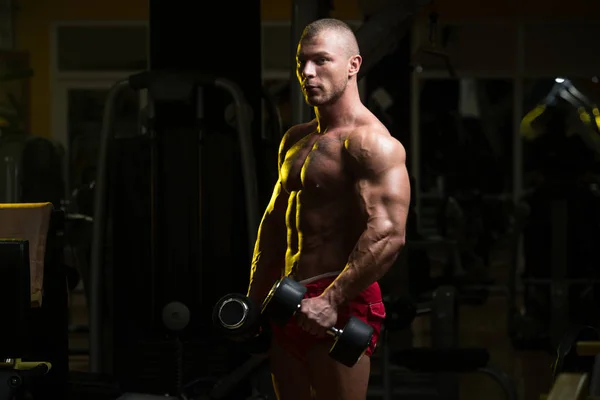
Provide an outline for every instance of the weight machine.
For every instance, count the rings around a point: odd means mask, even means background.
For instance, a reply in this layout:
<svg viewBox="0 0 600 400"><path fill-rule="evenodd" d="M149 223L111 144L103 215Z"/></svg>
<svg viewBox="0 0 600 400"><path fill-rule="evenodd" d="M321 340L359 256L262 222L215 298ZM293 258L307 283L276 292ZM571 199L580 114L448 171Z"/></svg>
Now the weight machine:
<svg viewBox="0 0 600 400"><path fill-rule="evenodd" d="M597 161L600 150L598 109L591 98L576 87L575 83L567 79L557 79L548 93L535 108L525 115L521 123L521 134L530 144L533 154L541 154L536 166L545 174L546 180L522 199L520 220L516 240L522 237L525 248L525 270L518 271L516 262L512 263L509 303L509 333L515 346L522 348L552 348L557 346L567 328L574 323L594 324L598 321L594 311L598 301L597 292L600 282L591 246L600 236L600 215L596 212L600 199L596 182L581 178ZM523 285L525 303L523 307L516 305L517 281ZM580 137L581 145L573 148ZM517 280L517 275L522 272L521 277Z"/></svg>
<svg viewBox="0 0 600 400"><path fill-rule="evenodd" d="M456 288L448 286L441 286L417 303L408 302L404 299L387 302L388 316L383 327L380 348L380 367L382 375L382 384L378 386L372 385L367 393L371 397L379 397L385 400L389 400L399 397L413 400L424 399L454 400L460 398L459 375L463 373L479 373L487 375L499 385L508 400L518 399L516 386L512 379L504 372L490 363L490 353L484 348L460 348L459 337L459 323L458 308L460 301ZM408 328L416 316L429 316L431 320L432 346L411 348L393 351L389 347L388 340L391 333Z"/></svg>

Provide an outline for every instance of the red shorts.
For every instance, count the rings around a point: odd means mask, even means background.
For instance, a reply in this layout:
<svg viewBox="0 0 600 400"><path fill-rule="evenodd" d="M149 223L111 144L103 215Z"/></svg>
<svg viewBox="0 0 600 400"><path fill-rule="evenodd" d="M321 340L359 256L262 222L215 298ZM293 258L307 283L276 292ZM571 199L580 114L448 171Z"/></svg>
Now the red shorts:
<svg viewBox="0 0 600 400"><path fill-rule="evenodd" d="M371 344L364 355L371 356L375 350L383 322L386 315L379 284L374 282L354 299L338 309L338 319L335 326L340 329L344 327L351 316L357 317L374 328ZM273 339L293 355L303 361L310 347L317 343L325 341L331 341L332 337L318 337L305 332L297 323L293 317L288 324L282 327L276 324L272 324ZM321 278L307 280L307 283L303 283L307 290L305 298L317 297L335 280L336 276L326 276Z"/></svg>

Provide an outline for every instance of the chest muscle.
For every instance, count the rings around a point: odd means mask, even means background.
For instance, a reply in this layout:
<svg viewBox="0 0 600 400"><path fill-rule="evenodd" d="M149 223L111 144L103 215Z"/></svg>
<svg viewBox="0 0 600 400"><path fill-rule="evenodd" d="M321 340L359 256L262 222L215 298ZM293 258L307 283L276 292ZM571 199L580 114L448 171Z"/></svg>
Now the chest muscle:
<svg viewBox="0 0 600 400"><path fill-rule="evenodd" d="M343 156L343 146L339 137L332 137L309 135L291 148L287 153L282 164L282 183L287 192L295 192L308 189L337 190L347 182L347 178L344 173Z"/></svg>

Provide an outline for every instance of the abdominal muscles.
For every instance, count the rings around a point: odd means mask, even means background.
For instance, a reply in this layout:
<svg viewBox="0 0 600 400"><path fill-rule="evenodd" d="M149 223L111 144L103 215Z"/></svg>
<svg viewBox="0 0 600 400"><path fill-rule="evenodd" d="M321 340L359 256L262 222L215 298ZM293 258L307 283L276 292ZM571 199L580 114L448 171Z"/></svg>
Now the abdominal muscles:
<svg viewBox="0 0 600 400"><path fill-rule="evenodd" d="M296 280L303 280L327 273L342 271L345 267L349 257L365 225L365 219L354 202L349 201L351 197L341 195L330 197L299 191L294 196L290 196L287 219L288 235L288 247L286 255L286 262L285 275L293 275Z"/></svg>

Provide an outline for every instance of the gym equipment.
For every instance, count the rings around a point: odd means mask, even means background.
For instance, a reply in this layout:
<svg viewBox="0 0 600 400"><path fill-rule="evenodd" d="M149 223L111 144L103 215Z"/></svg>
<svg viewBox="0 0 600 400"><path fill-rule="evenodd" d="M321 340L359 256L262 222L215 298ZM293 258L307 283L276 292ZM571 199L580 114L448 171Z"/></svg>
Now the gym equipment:
<svg viewBox="0 0 600 400"><path fill-rule="evenodd" d="M138 90L147 89L151 91L152 97L157 101L161 99L171 100L180 98L183 100L189 98L198 101L197 107L198 119L203 117L200 109L202 100L201 88L195 89L197 85L212 86L222 89L234 98L236 107L236 120L242 152L242 159L244 163L244 187L247 204L247 227L248 243L254 243L258 224L256 182L254 163L249 125L246 115L244 96L236 84L228 80L183 74L176 75L165 73L157 73L147 71L130 77L115 84L109 93L105 109L98 164L98 174L96 182L94 217L94 240L92 244L92 256L91 281L96 283L92 285L91 300L91 325L100 327L100 293L93 288L98 288L101 276L101 267L102 239L106 221L106 200L105 196L106 186L108 145L115 127L113 111L115 101L123 89L129 87ZM100 348L99 338L92 334L91 357L97 361L97 354ZM169 92L162 86L169 84L178 87L179 91L175 93ZM160 171L154 170L153 179L159 179L157 175ZM99 332L99 329L92 328L91 332ZM153 120L154 116L150 114L149 118Z"/></svg>
<svg viewBox="0 0 600 400"><path fill-rule="evenodd" d="M343 329L332 327L327 330L327 333L335 338L335 342L330 350L329 355L335 360L349 367L353 366L361 359L371 342L373 334L373 328L358 318L351 317ZM274 284L263 303L262 311L266 318L282 326L288 323L300 308L302 300L306 292L306 287L288 277L285 277Z"/></svg>
<svg viewBox="0 0 600 400"><path fill-rule="evenodd" d="M37 384L36 379L42 377L48 373L51 368L51 364L46 362L25 362L20 359L15 359L5 358L0 364L0 399L5 400L9 400L27 398L25 393L33 386Z"/></svg>
<svg viewBox="0 0 600 400"><path fill-rule="evenodd" d="M589 386L588 377L586 374L572 374L566 373L560 375L553 386L549 396L540 395L540 400L584 400L588 399L587 392ZM589 399L592 400L591 396Z"/></svg>
<svg viewBox="0 0 600 400"><path fill-rule="evenodd" d="M260 98L261 74L260 3L242 3L231 22L244 31L245 46L234 53L228 50L239 41L226 39L227 27L210 28L206 22L230 12L231 5L221 2L208 3L200 16L188 12L187 5L173 6L157 0L149 0L148 73L140 76L142 83L131 78L116 84L107 98L98 155L90 279L90 373L115 376L123 392L143 392L176 395L185 383L199 376L217 376L230 370L248 357L211 330L212 305L224 293L238 291L246 285L250 246L247 232L256 233L262 207L257 206L255 166L254 147L259 145L262 120ZM148 100L148 127L127 137L114 138L114 100L128 85ZM161 316L164 308L173 301L183 304L189 313L189 324L180 331L172 331ZM225 109L232 103L236 114L236 128L232 129L224 120ZM214 62L206 63L206 57L191 49L190 37L197 38L194 45L215 56ZM212 40L215 34L226 36L221 42ZM244 59L244 69L231 68ZM173 28L172 20L180 21ZM137 368L130 368L133 359Z"/></svg>
<svg viewBox="0 0 600 400"><path fill-rule="evenodd" d="M432 348L414 348L390 352L388 341L389 335L400 326L386 323L383 328L380 349L381 354L382 387L369 387L368 397L380 396L385 400L390 400L399 396L415 399L459 399L458 373L482 372L496 381L502 388L507 398L513 400L517 400L517 391L514 383L504 372L489 364L489 354L486 349L474 348L458 348L458 302L456 289L448 286L438 287L429 297L424 297L420 303L413 303L411 307L405 304L411 300L401 299L401 306L390 305L391 309L416 309L416 315L430 315L432 320ZM393 374L392 366L406 368L410 372L403 374Z"/></svg>
<svg viewBox="0 0 600 400"><path fill-rule="evenodd" d="M435 11L429 14L429 46L421 46L413 55L411 65L417 72L423 72L423 65L421 65L422 59L429 57L438 58L442 60L450 77L456 78L456 72L453 67L449 54L443 50L443 47L439 48L437 44L438 36L438 19L439 15Z"/></svg>
<svg viewBox="0 0 600 400"><path fill-rule="evenodd" d="M517 348L556 348L565 332L573 324L595 325L598 321L596 310L599 300L596 294L600 281L597 276L595 257L592 250L600 235L600 216L596 213L598 201L588 185L578 183L554 181L541 186L525 201L527 207L520 207L527 216L521 216L519 235L523 238L525 266L521 279L524 289L524 305L522 313L517 306L516 291L518 262L512 262L509 303L509 311L513 314L508 329L513 343ZM515 240L515 250L520 242Z"/></svg>
<svg viewBox="0 0 600 400"><path fill-rule="evenodd" d="M565 335L559 346L553 373L553 385L548 396L540 396L549 399L596 399L600 394L600 348L599 333L596 329L585 326L571 328Z"/></svg>
<svg viewBox="0 0 600 400"><path fill-rule="evenodd" d="M574 134L579 136L589 151L595 154L600 153L600 141L598 137L600 128L596 122L596 117L599 111L593 99L583 93L582 87L578 87L574 81L568 79L564 79L554 84L546 96L530 111L523 118L521 124L521 134L527 141L534 141L549 133L549 126L557 121L550 121L551 117L548 115L560 110L562 115L558 118L564 118L566 114L570 114L566 127L560 134L567 136Z"/></svg>
<svg viewBox="0 0 600 400"><path fill-rule="evenodd" d="M233 81L196 74L147 71L116 83L108 94L101 137L95 189L90 283L90 367L93 373L108 372L114 375L124 391L178 394L189 377L223 373L231 368L227 363L241 363L226 355L239 349L211 336L209 304L214 304L210 296L218 292L219 285L231 287L232 283L217 277L222 271L198 268L203 262L202 254L212 254L219 249L203 247L204 231L210 228L204 208L211 207L213 189L206 191L202 183L204 179L223 179L201 171L208 167L203 148L211 145L214 135L207 134L206 129L213 117L204 115L207 93L233 98L242 164L240 172L244 174L245 212L246 221L237 222L246 228L248 251L255 239L259 219L254 154L246 101L239 87ZM115 124L114 105L125 88L148 91L148 133L130 138L114 139ZM113 221L128 221L121 227L112 226L113 254L120 254L109 265L114 272L114 280L102 266L105 262L104 237L109 214ZM186 315L189 322L181 329L174 329L180 322L155 318L175 301L183 312L169 314ZM126 360L139 356L141 371L128 368ZM114 319L106 320L107 311L100 307L102 303L112 306ZM163 107L174 112L175 123L166 119L169 114L160 111ZM110 143L114 145L115 162L107 158ZM198 288L199 282L215 282L208 286L204 292ZM216 242L220 231L218 227L210 236ZM114 329L114 342L110 341L107 329ZM227 257L221 254L220 265L228 265ZM103 292L115 295L103 301ZM186 171L174 178L173 171ZM209 360L208 351L215 356L214 362ZM131 202L136 203L135 212L131 212ZM107 190L108 181L112 185L116 190ZM116 351L105 351L108 346Z"/></svg>
<svg viewBox="0 0 600 400"><path fill-rule="evenodd" d="M396 48L397 44L405 35L412 25L420 10L433 2L433 0L419 0L411 2L407 2L387 1L386 4L375 12L371 13L356 33L357 40L364 60L359 73L359 79L367 75L379 61ZM361 1L361 8L366 8L373 4L371 1Z"/></svg>
<svg viewBox="0 0 600 400"><path fill-rule="evenodd" d="M392 300L384 300L386 312L386 318L384 324L387 330L391 332L403 330L409 328L412 323L417 316L425 315L431 313L431 303L427 302L423 303L417 303L408 297L402 297Z"/></svg>
<svg viewBox="0 0 600 400"><path fill-rule="evenodd" d="M591 372L595 363L595 358L596 354L592 351L590 355L589 350L593 350L593 347L588 344L600 341L600 332L595 328L588 326L574 326L567 331L560 342L557 348L557 357L554 363L553 370L553 382L557 379L560 374L565 373L586 373Z"/></svg>
<svg viewBox="0 0 600 400"><path fill-rule="evenodd" d="M27 340L29 325L31 305L29 251L29 242L21 240L5 240L0 240L0 305L3 305L3 326L0 330L0 355L5 358L13 358L23 356L28 349Z"/></svg>
<svg viewBox="0 0 600 400"><path fill-rule="evenodd" d="M22 133L8 133L2 132L0 136L0 203L20 203L51 202L57 210L61 205L61 200L65 195L65 184L63 177L64 149L58 144L46 138Z"/></svg>
<svg viewBox="0 0 600 400"><path fill-rule="evenodd" d="M215 305L213 311L213 324L219 333L232 340L237 341L244 341L256 336L260 331L260 308L246 296L238 293L224 295Z"/></svg>
<svg viewBox="0 0 600 400"><path fill-rule="evenodd" d="M390 333L400 331L409 328L412 323L417 316L429 314L431 311L431 302L420 303L416 303L409 297L401 297L394 299L388 299L384 298L384 302L386 311L386 319L383 325L380 335L380 341L378 346L378 350L380 355L380 369L382 377L382 384L379 388L371 383L368 392L369 397L374 396L380 396L385 400L392 400L398 392L399 388L394 388L392 381L392 373L390 361L391 351L390 353L389 338Z"/></svg>
<svg viewBox="0 0 600 400"><path fill-rule="evenodd" d="M0 312L3 316L3 323L0 332L0 400L20 399L27 395L35 399L66 398L67 375L68 367L67 300L66 277L62 261L62 247L61 238L64 232L64 217L62 211L51 211L48 225L40 223L40 217L36 210L36 205L28 204L17 204L8 208L2 207L2 223L0 227L0 237L4 236L9 238L0 240ZM45 237L45 245L40 257L30 258L30 254L35 253L30 247L36 241L10 237L32 235L26 227L36 227L31 229L38 235ZM43 296L36 297L31 284L32 266L36 275L43 274L42 284Z"/></svg>

